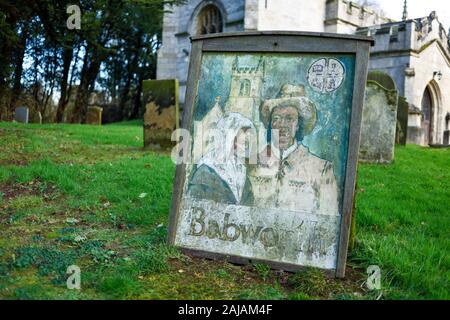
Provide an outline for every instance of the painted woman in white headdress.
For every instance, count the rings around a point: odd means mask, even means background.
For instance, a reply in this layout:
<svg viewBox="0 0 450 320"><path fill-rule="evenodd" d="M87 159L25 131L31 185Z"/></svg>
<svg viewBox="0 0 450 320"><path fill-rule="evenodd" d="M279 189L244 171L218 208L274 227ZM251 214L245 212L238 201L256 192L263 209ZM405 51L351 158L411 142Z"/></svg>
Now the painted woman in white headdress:
<svg viewBox="0 0 450 320"><path fill-rule="evenodd" d="M211 200L220 203L233 204L237 204L241 205L253 202L251 189L251 185L247 177L247 169L245 163L245 159L240 148L241 135L245 134L249 130L254 130L254 126L252 122L240 114L236 113L229 113L226 117L222 118L217 124L217 132L221 134L216 136L216 140L212 149L199 161L194 170L188 185L188 195L197 199Z"/></svg>

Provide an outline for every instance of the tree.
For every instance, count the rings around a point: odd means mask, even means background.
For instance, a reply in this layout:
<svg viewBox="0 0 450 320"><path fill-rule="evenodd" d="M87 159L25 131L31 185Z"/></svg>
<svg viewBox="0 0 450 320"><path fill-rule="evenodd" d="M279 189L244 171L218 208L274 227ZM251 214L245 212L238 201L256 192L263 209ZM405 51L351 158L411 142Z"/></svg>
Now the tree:
<svg viewBox="0 0 450 320"><path fill-rule="evenodd" d="M10 119L19 97L32 96L37 109L45 114L55 93L59 94L55 117L59 123L63 120L70 97L76 95L74 110L69 120L75 123L84 122L91 93L97 89L107 92L112 101L123 108L127 117L134 118L139 116L142 85L144 79L156 77L156 51L161 44L162 24L165 4L180 4L183 0L50 0L1 0L0 5L0 56L2 63L0 67L0 100L0 107L5 105ZM67 6L77 4L81 9L82 17L81 30L70 30L65 26L69 15L66 11Z"/></svg>

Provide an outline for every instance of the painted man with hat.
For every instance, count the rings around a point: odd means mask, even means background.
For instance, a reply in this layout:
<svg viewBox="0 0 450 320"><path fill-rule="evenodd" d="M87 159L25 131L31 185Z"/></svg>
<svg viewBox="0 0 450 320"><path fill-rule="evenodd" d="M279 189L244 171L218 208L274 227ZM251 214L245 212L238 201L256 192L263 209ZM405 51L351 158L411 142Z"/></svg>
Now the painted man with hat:
<svg viewBox="0 0 450 320"><path fill-rule="evenodd" d="M259 207L272 208L328 215L339 215L338 200L338 189L332 163L313 154L302 143L303 138L312 132L317 123L317 110L313 102L305 96L304 87L295 85L284 85L281 89L279 98L266 100L263 104L261 110L261 116L268 133L267 138L268 146L259 154L258 164L250 167L248 173L253 190L254 202Z"/></svg>

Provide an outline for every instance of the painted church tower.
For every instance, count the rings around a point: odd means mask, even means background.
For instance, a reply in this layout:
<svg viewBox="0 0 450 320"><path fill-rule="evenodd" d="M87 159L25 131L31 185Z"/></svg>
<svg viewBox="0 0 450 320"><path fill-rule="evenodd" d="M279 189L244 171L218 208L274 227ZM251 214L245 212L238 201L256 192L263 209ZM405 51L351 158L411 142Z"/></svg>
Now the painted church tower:
<svg viewBox="0 0 450 320"><path fill-rule="evenodd" d="M261 104L261 97L264 80L265 65L263 57L260 58L257 65L252 67L248 66L243 67L239 66L239 61L237 56L232 67L232 76L229 97L225 105L224 110L226 114L232 112L239 113L251 120L258 129L260 123L259 108Z"/></svg>

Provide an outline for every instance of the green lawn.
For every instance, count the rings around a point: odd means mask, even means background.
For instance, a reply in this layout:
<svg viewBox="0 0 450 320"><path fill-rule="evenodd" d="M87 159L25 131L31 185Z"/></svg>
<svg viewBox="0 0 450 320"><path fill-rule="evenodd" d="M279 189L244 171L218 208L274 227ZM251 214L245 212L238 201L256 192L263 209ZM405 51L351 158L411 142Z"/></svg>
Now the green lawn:
<svg viewBox="0 0 450 320"><path fill-rule="evenodd" d="M142 124L137 121L98 127L83 125L25 125L0 122L0 299L290 299L399 299L449 299L450 162L450 150L434 150L413 146L397 147L395 164L388 166L362 165L359 170L357 209L357 244L349 259L348 277L343 280L330 279L314 268L294 275L270 270L264 265L241 267L224 262L203 260L182 255L179 251L166 245L165 241L175 167L167 154L142 149ZM365 290L365 267L379 264L383 277L381 293ZM66 267L73 264L81 267L82 289L78 291L66 289Z"/></svg>

